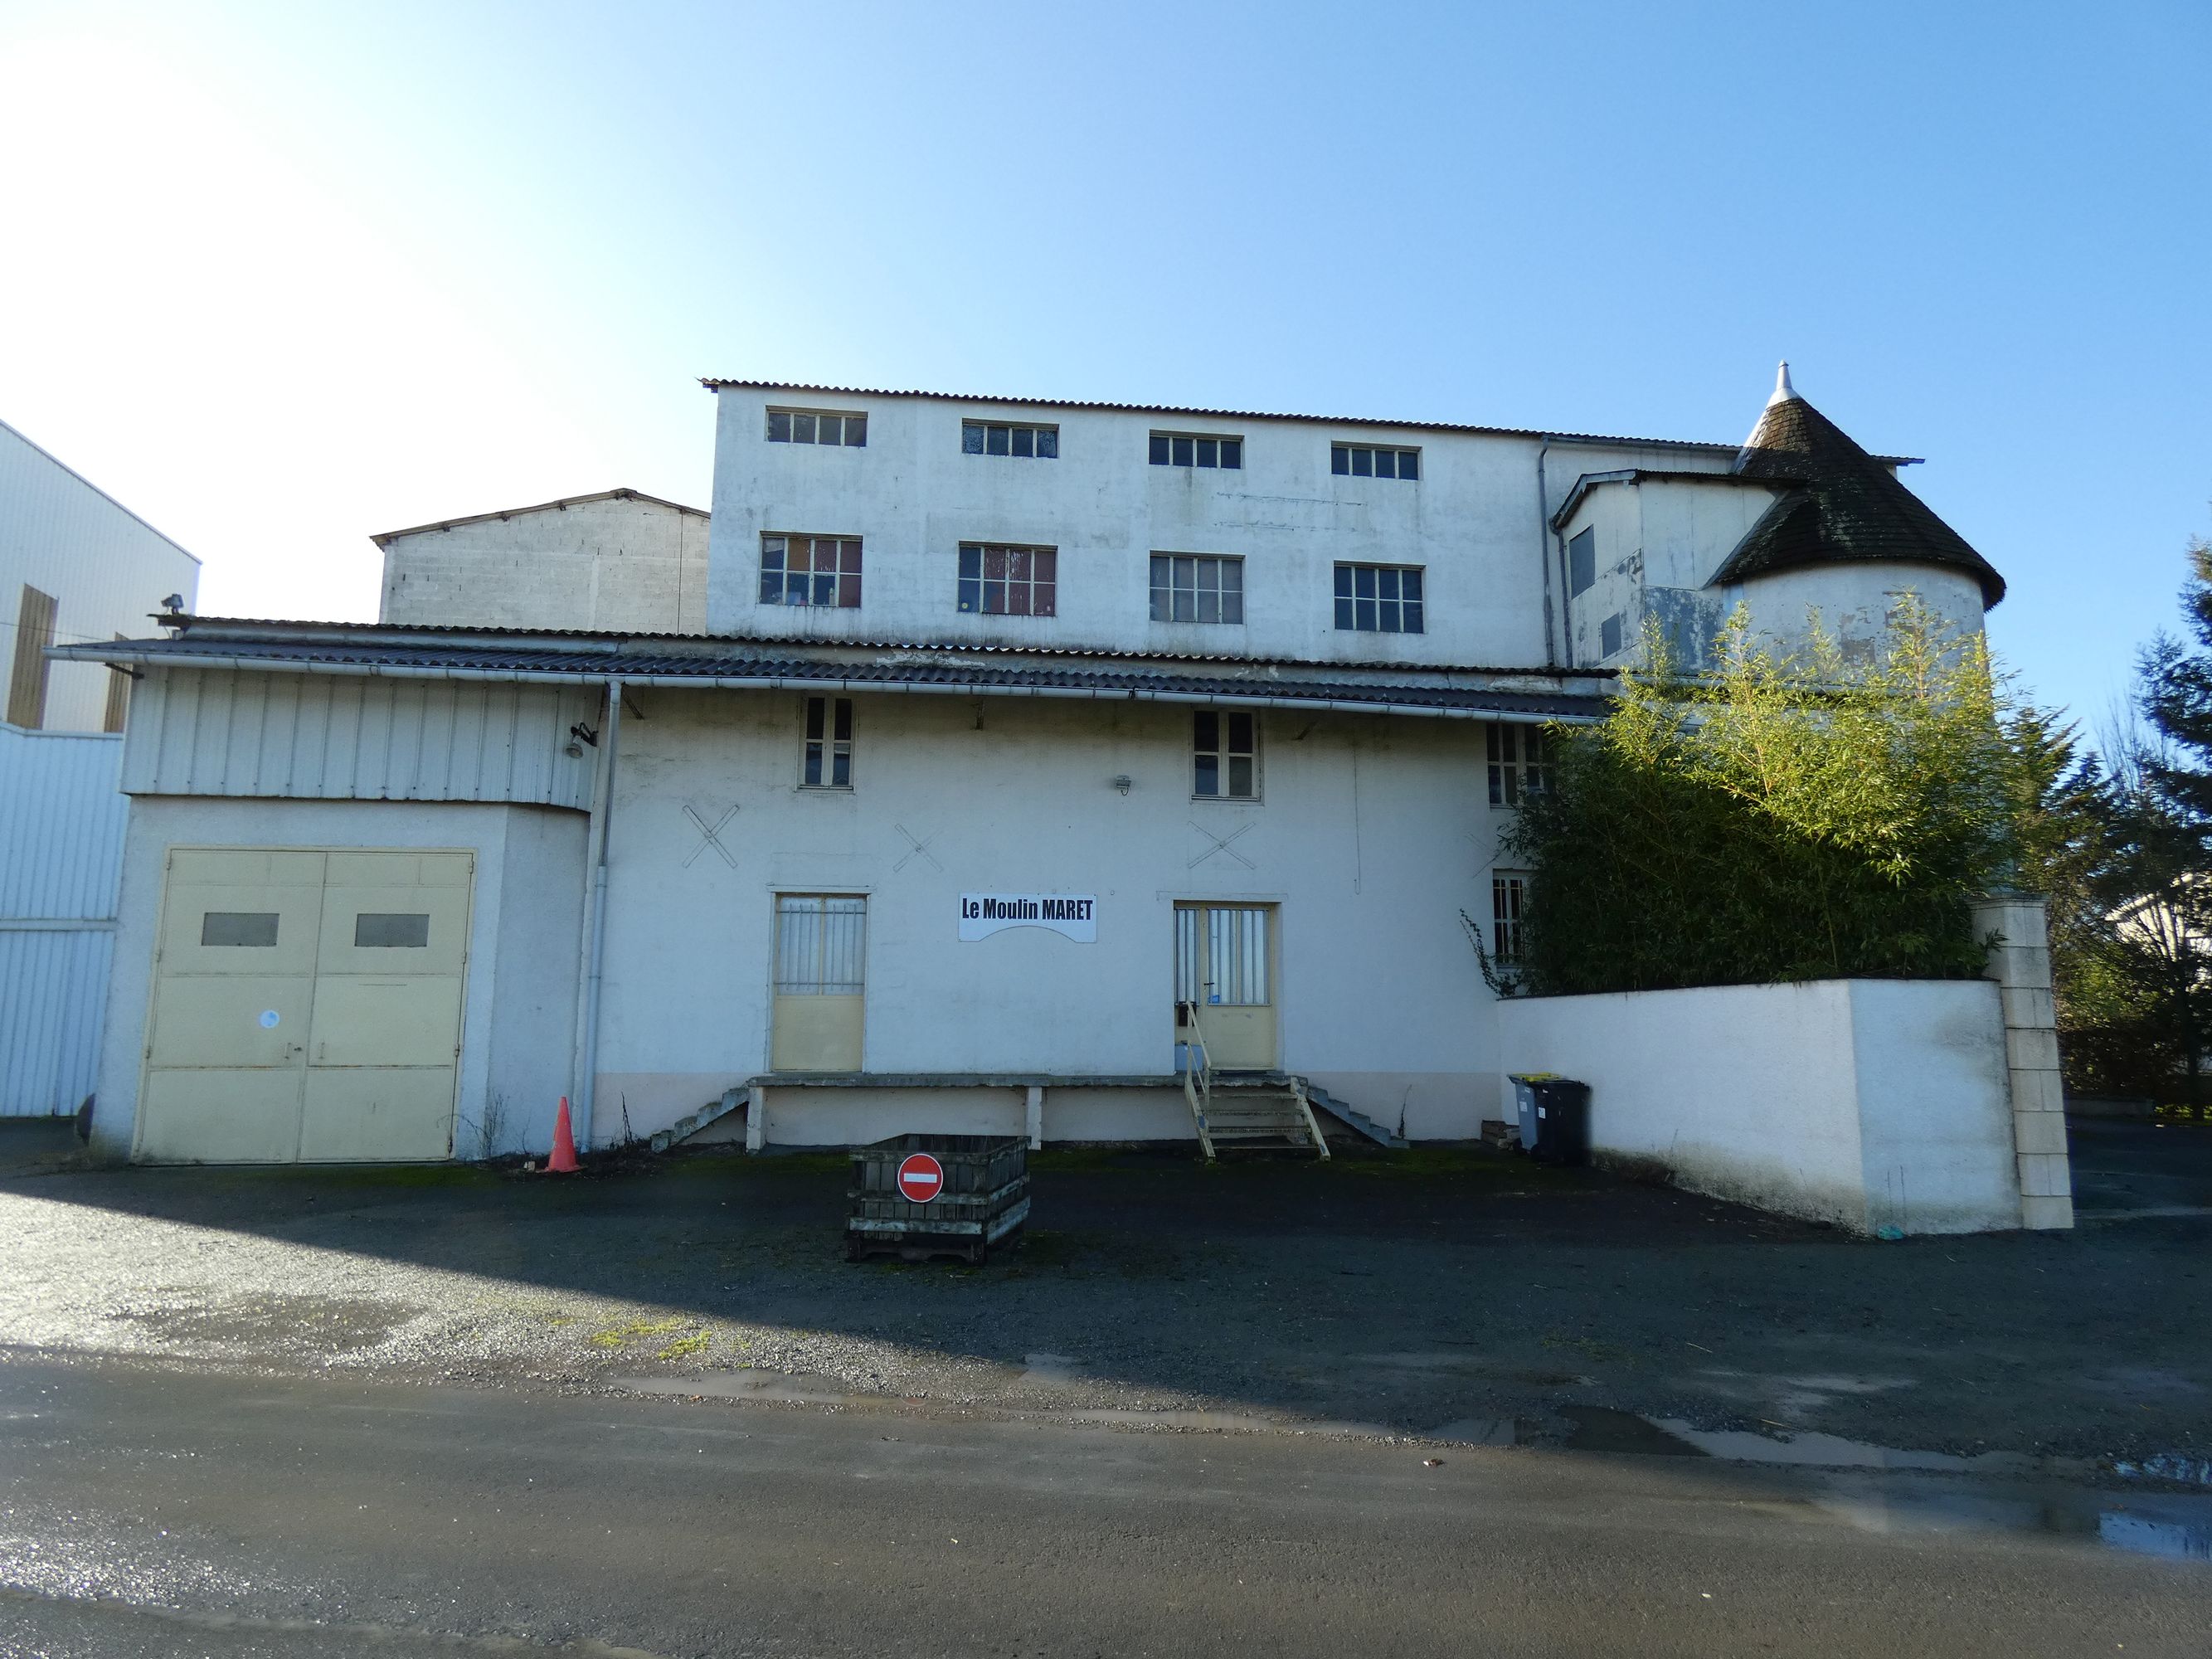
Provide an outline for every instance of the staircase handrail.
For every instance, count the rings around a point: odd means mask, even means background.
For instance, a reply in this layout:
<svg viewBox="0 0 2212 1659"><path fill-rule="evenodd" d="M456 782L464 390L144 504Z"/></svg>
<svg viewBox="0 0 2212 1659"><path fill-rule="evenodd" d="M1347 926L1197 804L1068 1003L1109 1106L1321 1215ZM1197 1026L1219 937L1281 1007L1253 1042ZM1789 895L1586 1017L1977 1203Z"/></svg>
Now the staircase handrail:
<svg viewBox="0 0 2212 1659"><path fill-rule="evenodd" d="M1211 1162L1214 1157L1208 1119L1211 1099L1212 1069L1195 1002L1184 1000L1177 1004L1178 1021L1189 1033L1185 1040L1185 1063L1182 1069L1183 1086L1206 1158Z"/></svg>

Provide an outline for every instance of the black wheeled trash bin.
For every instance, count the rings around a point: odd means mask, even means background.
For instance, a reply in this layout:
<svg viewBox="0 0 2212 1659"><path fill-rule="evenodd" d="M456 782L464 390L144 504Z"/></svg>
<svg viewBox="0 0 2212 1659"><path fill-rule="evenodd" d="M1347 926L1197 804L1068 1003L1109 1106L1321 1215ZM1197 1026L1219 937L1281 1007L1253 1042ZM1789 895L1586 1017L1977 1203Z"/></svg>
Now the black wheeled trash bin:
<svg viewBox="0 0 2212 1659"><path fill-rule="evenodd" d="M1588 1164L1589 1151L1589 1087L1586 1084L1560 1077L1550 1076L1530 1079L1528 1085L1533 1095L1534 1133L1527 1148L1537 1162L1557 1166L1579 1166Z"/></svg>
<svg viewBox="0 0 2212 1659"><path fill-rule="evenodd" d="M908 1134L851 1149L852 1175L844 1243L848 1261L884 1252L913 1261L948 1255L973 1264L984 1262L992 1249L1017 1243L1029 1211L1028 1143L1024 1138L946 1134Z"/></svg>

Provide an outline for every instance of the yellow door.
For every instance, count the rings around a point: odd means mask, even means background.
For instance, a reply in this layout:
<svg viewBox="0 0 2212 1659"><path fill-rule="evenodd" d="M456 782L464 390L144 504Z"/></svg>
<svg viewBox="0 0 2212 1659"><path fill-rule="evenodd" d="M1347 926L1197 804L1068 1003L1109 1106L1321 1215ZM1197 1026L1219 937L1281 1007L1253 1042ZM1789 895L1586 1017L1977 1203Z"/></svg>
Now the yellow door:
<svg viewBox="0 0 2212 1659"><path fill-rule="evenodd" d="M450 1156L472 865L471 854L178 849L170 854L142 1095L137 1155L150 1161L289 1162L298 1159L421 1160Z"/></svg>
<svg viewBox="0 0 2212 1659"><path fill-rule="evenodd" d="M1210 1063L1216 1070L1273 1070L1279 1064L1274 959L1275 909L1273 906L1214 904L1180 902L1176 908L1176 993L1178 1042L1190 1042L1189 1021L1194 1016Z"/></svg>
<svg viewBox="0 0 2212 1659"><path fill-rule="evenodd" d="M866 899L860 896L778 895L770 1060L771 1071L849 1073L861 1071L865 1007Z"/></svg>
<svg viewBox="0 0 2212 1659"><path fill-rule="evenodd" d="M307 1161L419 1161L451 1156L473 858L466 853L331 852L328 856L300 1152Z"/></svg>
<svg viewBox="0 0 2212 1659"><path fill-rule="evenodd" d="M154 1160L287 1162L296 1159L323 890L324 855L319 852L178 850L169 855L139 1116L138 1155Z"/></svg>

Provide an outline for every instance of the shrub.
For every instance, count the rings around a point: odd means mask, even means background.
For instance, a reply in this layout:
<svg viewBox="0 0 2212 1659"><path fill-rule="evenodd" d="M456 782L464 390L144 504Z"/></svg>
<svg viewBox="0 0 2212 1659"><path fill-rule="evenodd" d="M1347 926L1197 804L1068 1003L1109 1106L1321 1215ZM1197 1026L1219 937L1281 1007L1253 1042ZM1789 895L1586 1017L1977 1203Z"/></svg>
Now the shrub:
<svg viewBox="0 0 2212 1659"><path fill-rule="evenodd" d="M1893 615L1887 643L1870 657L1848 656L1816 623L1802 654L1778 655L1758 644L1741 607L1717 641L1717 671L1692 678L1677 672L1656 629L1646 630L1645 668L1624 672L1613 714L1596 727L1558 730L1552 787L1528 800L1506 845L1532 874L1522 962L1507 970L1485 964L1503 988L1549 994L1842 977L1973 977L1983 972L1985 943L1972 937L1969 903L2013 876L2021 768L1980 635L1954 635L1911 595Z"/></svg>

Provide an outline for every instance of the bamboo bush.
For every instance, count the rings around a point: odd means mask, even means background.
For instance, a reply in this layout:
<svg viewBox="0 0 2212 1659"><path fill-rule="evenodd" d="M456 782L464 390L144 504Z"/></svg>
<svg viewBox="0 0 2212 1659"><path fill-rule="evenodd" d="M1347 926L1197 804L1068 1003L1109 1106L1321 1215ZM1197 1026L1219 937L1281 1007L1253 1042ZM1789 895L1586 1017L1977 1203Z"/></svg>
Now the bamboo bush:
<svg viewBox="0 0 2212 1659"><path fill-rule="evenodd" d="M1693 677L1678 672L1656 628L1647 629L1643 667L1623 672L1614 711L1596 727L1555 729L1551 787L1527 800L1505 845L1531 877L1521 961L1484 967L1500 989L1551 994L1846 977L1973 977L1982 971L1985 942L1972 936L1969 903L2014 874L2021 764L2005 726L2008 712L1980 634L1954 635L1911 595L1893 615L1887 642L1871 656L1848 655L1816 623L1802 653L1781 655L1759 642L1741 608L1717 640L1717 667Z"/></svg>

